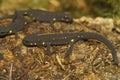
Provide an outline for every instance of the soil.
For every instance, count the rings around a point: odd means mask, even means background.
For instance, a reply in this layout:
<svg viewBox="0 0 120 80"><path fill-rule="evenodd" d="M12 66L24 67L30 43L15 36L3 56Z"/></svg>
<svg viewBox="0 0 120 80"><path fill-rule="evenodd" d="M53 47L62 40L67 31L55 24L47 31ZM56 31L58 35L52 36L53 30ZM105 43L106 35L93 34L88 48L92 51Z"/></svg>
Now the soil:
<svg viewBox="0 0 120 80"><path fill-rule="evenodd" d="M61 22L57 22L54 24L56 29L57 29L57 32L53 31L49 24L49 23L32 22L28 25L27 25L25 30L18 32L17 35L18 36L16 39L16 35L11 35L7 36L4 38L0 38L0 52L3 56L0 61L0 80L51 80L120 80L120 67L113 64L114 63L112 57L111 52L106 46L106 45L101 42L94 40L85 40L87 41L82 40L78 41L74 46L74 48L70 57L65 57L66 52L69 47L69 45L57 46L52 46L50 55L46 55L45 53L46 47L41 47L43 46L37 47L27 47L22 44L22 40L26 35L39 32L39 31L43 32L40 34L48 34L52 33L56 34L56 33L77 32L95 32L100 34L106 37L115 47L117 51L118 57L120 60L120 27L118 27L120 24L120 20L116 20L109 18L103 18L99 17L92 19L94 18L84 17L80 17L82 18L74 19L74 20L72 24L63 23ZM0 25L7 22L8 24L8 20L4 21L0 21Z"/></svg>

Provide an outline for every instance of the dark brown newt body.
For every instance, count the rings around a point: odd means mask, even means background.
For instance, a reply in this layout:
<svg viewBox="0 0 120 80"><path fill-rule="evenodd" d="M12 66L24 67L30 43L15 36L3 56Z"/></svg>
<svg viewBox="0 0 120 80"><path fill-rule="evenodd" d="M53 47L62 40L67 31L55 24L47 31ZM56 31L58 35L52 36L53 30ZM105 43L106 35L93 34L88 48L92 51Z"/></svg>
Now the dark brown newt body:
<svg viewBox="0 0 120 80"><path fill-rule="evenodd" d="M114 47L110 42L109 40L108 40L104 37L98 34L89 32L79 32L77 33L72 33L56 34L38 34L40 33L36 34L38 33L34 34L31 34L27 36L23 39L23 44L27 46L43 46L47 47L47 54L51 53L50 52L50 46L57 45L62 45L69 44L70 46L68 50L66 55L69 56L72 52L73 47L75 42L78 42L76 41L83 39L81 40L94 39L102 42L111 50L113 58L115 64L119 64L118 63L117 53Z"/></svg>
<svg viewBox="0 0 120 80"><path fill-rule="evenodd" d="M28 16L29 17L34 21L34 20L37 21L41 22L41 23L45 22L50 23L50 26L55 30L54 26L54 22L59 22L72 23L73 19L71 15L70 14L66 14L61 12L51 12L42 10L34 9L28 9L30 10L16 11L16 15Z"/></svg>

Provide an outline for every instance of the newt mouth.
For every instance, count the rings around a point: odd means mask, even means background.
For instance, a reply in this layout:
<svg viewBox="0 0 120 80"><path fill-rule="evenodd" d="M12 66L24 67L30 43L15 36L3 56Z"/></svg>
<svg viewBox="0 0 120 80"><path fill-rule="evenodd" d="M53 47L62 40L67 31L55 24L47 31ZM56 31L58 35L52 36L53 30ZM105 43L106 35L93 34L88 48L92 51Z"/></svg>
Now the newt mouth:
<svg viewBox="0 0 120 80"><path fill-rule="evenodd" d="M4 32L0 32L0 38L4 38L7 34Z"/></svg>

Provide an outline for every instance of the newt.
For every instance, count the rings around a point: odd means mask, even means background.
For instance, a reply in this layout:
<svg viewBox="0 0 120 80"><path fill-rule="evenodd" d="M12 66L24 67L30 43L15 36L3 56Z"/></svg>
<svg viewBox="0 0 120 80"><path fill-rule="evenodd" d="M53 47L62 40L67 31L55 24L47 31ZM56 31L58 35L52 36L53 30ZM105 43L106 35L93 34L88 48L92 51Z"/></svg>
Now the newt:
<svg viewBox="0 0 120 80"><path fill-rule="evenodd" d="M0 18L0 20L10 18L12 18L12 23L11 21L8 25L4 26L5 25L0 26L0 37L5 37L5 36L17 33L17 32L22 30L24 29L26 24L28 24L28 22L31 22L29 20L24 17L26 16L30 17L33 21L36 20L37 20L41 22L46 22L50 23L51 27L55 30L56 30L54 27L54 22L58 21L62 22L71 23L72 21L72 16L68 14L57 12L52 12L40 10L35 9L31 9L29 10L25 10L15 11L15 14L13 15L7 15Z"/></svg>
<svg viewBox="0 0 120 80"><path fill-rule="evenodd" d="M22 30L25 29L25 25L29 23L28 22L24 17L20 16L19 17L19 18L14 20L14 21L11 22L6 25L1 25L0 28L0 38L2 38L8 35L16 34L17 32Z"/></svg>
<svg viewBox="0 0 120 80"><path fill-rule="evenodd" d="M75 32L77 33L72 33L56 34L41 34L37 33L33 34L30 34L25 37L22 42L23 42L24 45L29 47L38 46L42 46L46 47L46 54L49 54L50 52L50 48L51 46L55 46L56 44L56 46L69 44L70 46L68 50L67 51L66 56L69 56L72 52L75 42L77 42L79 40L83 40L94 39L104 43L107 47L111 50L114 63L118 65L118 62L117 53L114 46L111 44L111 42L101 35L96 33L88 32Z"/></svg>
<svg viewBox="0 0 120 80"><path fill-rule="evenodd" d="M52 12L43 10L35 9L30 9L28 10L19 10L15 12L15 14L24 16L31 17L29 18L33 20L31 21L38 21L42 23L45 22L46 23L50 23L51 28L54 30L56 30L54 26L54 22L59 22L72 23L73 19L71 15L69 14L64 13L60 12Z"/></svg>

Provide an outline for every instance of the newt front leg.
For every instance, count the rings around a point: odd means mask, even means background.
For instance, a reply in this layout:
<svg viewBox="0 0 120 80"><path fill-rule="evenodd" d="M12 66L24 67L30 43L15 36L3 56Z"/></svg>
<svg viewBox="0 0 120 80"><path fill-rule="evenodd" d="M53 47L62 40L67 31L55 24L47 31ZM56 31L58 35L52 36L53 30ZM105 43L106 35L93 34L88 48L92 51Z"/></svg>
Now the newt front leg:
<svg viewBox="0 0 120 80"><path fill-rule="evenodd" d="M54 25L54 21L50 21L50 26L55 32L56 30L56 29Z"/></svg>
<svg viewBox="0 0 120 80"><path fill-rule="evenodd" d="M67 51L66 56L67 58L70 54L71 55L74 45L74 42L72 42L68 45L70 46L68 50Z"/></svg>
<svg viewBox="0 0 120 80"><path fill-rule="evenodd" d="M47 44L45 53L48 55L50 55L50 44ZM44 44L44 43L43 42L43 44Z"/></svg>

